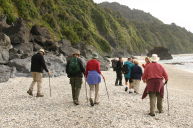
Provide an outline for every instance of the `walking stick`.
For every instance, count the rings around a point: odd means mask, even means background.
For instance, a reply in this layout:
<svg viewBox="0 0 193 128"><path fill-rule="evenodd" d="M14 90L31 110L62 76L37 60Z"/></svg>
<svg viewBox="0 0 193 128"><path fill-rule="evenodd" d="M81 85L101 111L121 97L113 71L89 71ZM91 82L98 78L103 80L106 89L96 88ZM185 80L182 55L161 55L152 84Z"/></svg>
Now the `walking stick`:
<svg viewBox="0 0 193 128"><path fill-rule="evenodd" d="M85 79L85 86L86 98L88 104L88 97L87 93L86 80L86 76Z"/></svg>
<svg viewBox="0 0 193 128"><path fill-rule="evenodd" d="M168 115L170 115L169 110L169 96L167 84L166 85L167 96L167 100L168 110Z"/></svg>
<svg viewBox="0 0 193 128"><path fill-rule="evenodd" d="M49 76L49 82L50 94L50 98L51 96L51 90L50 79L50 74Z"/></svg>
<svg viewBox="0 0 193 128"><path fill-rule="evenodd" d="M105 79L103 78L105 85L108 98L109 100L109 95L106 83Z"/></svg>

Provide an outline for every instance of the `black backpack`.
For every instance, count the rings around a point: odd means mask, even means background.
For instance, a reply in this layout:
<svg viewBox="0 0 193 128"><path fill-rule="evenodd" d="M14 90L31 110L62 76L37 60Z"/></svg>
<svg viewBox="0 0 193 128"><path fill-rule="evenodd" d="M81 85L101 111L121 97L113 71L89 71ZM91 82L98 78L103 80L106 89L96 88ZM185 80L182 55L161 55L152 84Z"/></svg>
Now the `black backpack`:
<svg viewBox="0 0 193 128"><path fill-rule="evenodd" d="M127 64L124 64L122 68L122 73L125 74L129 73L129 68Z"/></svg>

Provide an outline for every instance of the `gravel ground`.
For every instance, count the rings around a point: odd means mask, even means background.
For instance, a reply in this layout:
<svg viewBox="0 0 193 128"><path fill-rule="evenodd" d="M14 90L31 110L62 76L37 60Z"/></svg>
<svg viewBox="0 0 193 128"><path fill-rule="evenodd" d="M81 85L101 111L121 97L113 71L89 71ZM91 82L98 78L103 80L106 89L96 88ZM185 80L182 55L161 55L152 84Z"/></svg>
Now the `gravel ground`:
<svg viewBox="0 0 193 128"><path fill-rule="evenodd" d="M42 98L38 98L30 96L26 93L31 82L32 78L27 78L21 77L10 79L8 82L0 84L0 128L193 128L193 90L186 91L178 88L169 87L170 116L168 115L166 97L164 103L164 113L160 114L157 113L155 117L151 117L147 115L149 112L149 101L148 97L142 101L141 96L145 85L141 82L140 90L140 94L128 94L128 92L124 92L124 86L114 86L115 73L112 71L102 72L106 76L106 80L110 96L110 100L108 100L106 93L104 82L100 83L100 104L92 107L86 102L85 92L85 88L84 83L81 90L80 99L81 104L77 106L73 105L71 95L71 89L68 78L65 76L55 78L51 78L52 93L52 97L49 96L49 89L48 78L44 78L43 83L43 89L45 96ZM171 77L175 78L175 71L172 70L173 75ZM172 81L173 85L176 82ZM36 89L35 88L34 93L35 95ZM182 79L186 80L185 78Z"/></svg>

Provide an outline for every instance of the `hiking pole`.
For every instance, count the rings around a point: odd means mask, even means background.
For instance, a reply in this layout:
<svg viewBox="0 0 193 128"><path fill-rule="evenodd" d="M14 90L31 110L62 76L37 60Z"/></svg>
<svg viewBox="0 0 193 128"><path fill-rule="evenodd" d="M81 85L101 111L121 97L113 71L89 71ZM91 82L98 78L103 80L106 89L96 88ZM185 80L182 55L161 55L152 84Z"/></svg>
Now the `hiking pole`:
<svg viewBox="0 0 193 128"><path fill-rule="evenodd" d="M166 82L166 87L167 95L167 99L168 111L168 117L170 115L169 110L169 96L167 84Z"/></svg>
<svg viewBox="0 0 193 128"><path fill-rule="evenodd" d="M86 80L86 76L85 79L85 86L86 98L88 104L88 97L87 93Z"/></svg>
<svg viewBox="0 0 193 128"><path fill-rule="evenodd" d="M49 77L49 82L50 94L50 98L51 96L51 88L50 79L50 75L48 75Z"/></svg>
<svg viewBox="0 0 193 128"><path fill-rule="evenodd" d="M109 95L107 87L106 82L104 78L103 76L103 78L105 85L108 98L109 100Z"/></svg>

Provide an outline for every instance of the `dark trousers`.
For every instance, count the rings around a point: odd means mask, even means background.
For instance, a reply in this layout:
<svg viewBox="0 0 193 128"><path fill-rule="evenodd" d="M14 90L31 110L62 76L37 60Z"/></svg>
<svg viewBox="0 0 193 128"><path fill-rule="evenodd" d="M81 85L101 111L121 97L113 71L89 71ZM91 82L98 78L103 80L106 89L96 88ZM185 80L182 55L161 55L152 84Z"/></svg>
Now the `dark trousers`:
<svg viewBox="0 0 193 128"><path fill-rule="evenodd" d="M116 73L117 79L116 77L115 85L118 85L119 82L119 85L122 85L122 72L120 71L116 71Z"/></svg>
<svg viewBox="0 0 193 128"><path fill-rule="evenodd" d="M70 82L72 89L72 95L73 101L78 101L79 99L80 89L81 91L82 78L80 77L72 77L70 78Z"/></svg>

